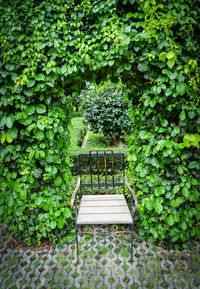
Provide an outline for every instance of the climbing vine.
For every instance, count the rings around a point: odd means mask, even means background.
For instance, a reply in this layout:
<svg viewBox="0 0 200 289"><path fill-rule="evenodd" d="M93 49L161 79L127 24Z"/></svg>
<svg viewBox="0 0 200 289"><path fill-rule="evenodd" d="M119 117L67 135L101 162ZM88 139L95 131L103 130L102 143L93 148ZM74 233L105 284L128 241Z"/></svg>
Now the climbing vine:
<svg viewBox="0 0 200 289"><path fill-rule="evenodd" d="M133 133L129 140L131 151L129 158L130 164L130 178L140 199L140 216L138 222L140 234L147 236L153 241L159 238L175 241L184 241L199 234L198 226L199 194L199 135L200 129L199 112L199 24L198 19L199 9L196 1L139 0L121 1L90 1L56 0L52 2L44 1L15 1L0 1L0 43L1 47L0 78L0 136L1 142L0 163L1 187L0 210L0 221L8 223L18 236L27 237L30 244L45 238L71 240L73 231L73 215L69 209L69 205L71 192L69 188L71 177L68 151L70 140L70 117L72 108L70 96L75 97L84 89L87 81L99 83L109 77L113 83L121 79L132 103Z"/></svg>
<svg viewBox="0 0 200 289"><path fill-rule="evenodd" d="M148 237L149 241L162 240L167 240L184 242L192 236L200 235L198 212L200 208L199 197L200 172L199 159L200 122L199 93L199 65L198 61L199 41L197 34L198 22L194 20L198 12L192 9L190 1L182 1L182 3L172 3L149 1L143 7L146 17L143 31L137 37L138 46L145 47L140 55L135 57L138 61L138 70L144 72L144 76L152 86L140 90L139 103L132 107L133 125L134 135L129 138L129 143L131 150L129 157L130 165L130 175L138 195L141 201L140 210L139 234Z"/></svg>

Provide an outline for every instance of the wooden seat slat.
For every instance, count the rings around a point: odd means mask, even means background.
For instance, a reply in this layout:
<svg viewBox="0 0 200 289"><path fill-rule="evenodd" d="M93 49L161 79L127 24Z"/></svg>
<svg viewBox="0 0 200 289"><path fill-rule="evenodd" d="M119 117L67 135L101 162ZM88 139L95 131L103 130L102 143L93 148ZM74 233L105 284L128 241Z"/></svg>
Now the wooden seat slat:
<svg viewBox="0 0 200 289"><path fill-rule="evenodd" d="M78 216L77 223L78 225L91 224L132 224L132 219L130 214L123 214L119 213L119 214L81 214Z"/></svg>
<svg viewBox="0 0 200 289"><path fill-rule="evenodd" d="M124 195L120 194L116 195L118 194L112 194L108 195L104 194L99 195L101 194L96 194L94 195L84 195L82 196L82 200L88 200L86 201L90 200L94 201L95 200L124 200Z"/></svg>
<svg viewBox="0 0 200 289"><path fill-rule="evenodd" d="M116 213L129 213L129 208L128 210L127 206L117 206L113 207L115 206L110 207L106 206L108 207L103 206L105 207L93 207L95 206L83 207L81 205L80 211L79 209L79 214L94 214L99 213L97 214Z"/></svg>
<svg viewBox="0 0 200 289"><path fill-rule="evenodd" d="M81 200L77 221L77 225L90 224L132 224L132 218L124 195L84 195Z"/></svg>

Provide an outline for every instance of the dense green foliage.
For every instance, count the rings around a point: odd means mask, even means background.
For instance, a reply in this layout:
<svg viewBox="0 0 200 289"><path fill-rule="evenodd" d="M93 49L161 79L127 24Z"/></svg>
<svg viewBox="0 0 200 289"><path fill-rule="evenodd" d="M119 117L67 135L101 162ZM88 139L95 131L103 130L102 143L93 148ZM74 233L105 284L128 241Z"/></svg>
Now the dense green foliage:
<svg viewBox="0 0 200 289"><path fill-rule="evenodd" d="M91 130L95 133L103 133L106 138L111 140L111 144L117 144L120 140L121 135L130 131L131 123L128 111L129 106L128 102L124 100L124 95L121 91L120 87L115 87L108 84L104 86L97 87L87 90L87 94L83 100L83 111L86 121L90 124Z"/></svg>
<svg viewBox="0 0 200 289"><path fill-rule="evenodd" d="M167 0L82 1L64 0L47 1L21 0L7 1L0 2L0 43L1 47L0 78L0 135L1 141L0 164L1 185L0 212L0 220L10 224L10 228L23 237L28 237L30 243L45 237L56 239L63 237L68 233L73 223L71 214L69 210L70 192L68 188L71 178L69 168L69 126L71 110L71 101L68 95L77 96L86 85L87 81L99 83L110 75L111 81L116 82L121 78L129 93L129 97L132 102L132 111L134 134L129 140L131 148L130 161L130 177L141 202L140 213L139 232L153 240L157 238L183 241L198 234L199 216L199 135L200 131L199 108L199 28L198 16L200 12L198 1L186 0L175 1Z"/></svg>
<svg viewBox="0 0 200 289"><path fill-rule="evenodd" d="M150 2L143 10L148 20L143 25L143 31L137 35L136 48L137 54L136 59L138 71L142 72L145 79L143 87L135 89L135 94L139 95L139 102L132 107L133 127L134 134L129 140L131 152L129 157L130 165L130 175L141 204L139 209L140 213L139 233L146 236L152 241L157 239L183 242L191 237L200 236L199 225L200 218L199 214L200 208L199 196L200 174L199 136L200 130L199 86L200 82L199 73L199 52L200 42L197 36L199 25L197 17L200 11L191 1L183 1L175 2L160 1L156 4L153 0L151 6Z"/></svg>

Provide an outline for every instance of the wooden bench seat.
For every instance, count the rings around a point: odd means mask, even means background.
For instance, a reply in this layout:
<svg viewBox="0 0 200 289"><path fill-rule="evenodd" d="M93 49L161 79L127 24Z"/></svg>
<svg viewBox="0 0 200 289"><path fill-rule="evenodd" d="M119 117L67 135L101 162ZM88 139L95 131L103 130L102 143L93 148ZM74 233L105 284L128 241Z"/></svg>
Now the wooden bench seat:
<svg viewBox="0 0 200 289"><path fill-rule="evenodd" d="M123 194L118 195L83 195L81 199L78 216L77 221L77 225L96 224L132 224L133 222L126 200Z"/></svg>

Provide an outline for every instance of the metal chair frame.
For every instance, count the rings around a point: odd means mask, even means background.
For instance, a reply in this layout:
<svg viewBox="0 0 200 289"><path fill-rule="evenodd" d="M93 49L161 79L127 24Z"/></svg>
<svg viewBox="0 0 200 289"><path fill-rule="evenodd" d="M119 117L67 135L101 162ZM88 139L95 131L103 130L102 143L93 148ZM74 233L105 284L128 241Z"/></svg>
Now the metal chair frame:
<svg viewBox="0 0 200 289"><path fill-rule="evenodd" d="M115 153L111 150L91 150L86 154L79 154L79 165L80 173L75 190L73 192L71 199L71 210L75 210L76 214L76 218L75 229L76 237L77 259L77 263L79 263L79 257L78 234L89 234L105 236L110 235L114 235L124 233L131 234L131 260L133 260L133 242L134 220L134 216L137 212L138 208L138 203L137 198L134 192L130 186L125 176L124 161L124 153ZM95 191L105 191L112 188L121 187L123 188L123 194L125 198L127 203L129 203L125 194L125 186L127 186L131 193L131 197L130 201L131 205L131 214L132 222L130 231L119 231L112 233L103 233L87 232L85 231L81 232L79 228L80 226L89 225L87 224L80 224L82 225L77 224L77 220L79 211L78 204L78 195L81 201L83 194L82 188L91 188ZM122 168L123 178L121 182L115 183L115 171L114 169L115 159L119 157L123 158L122 159ZM90 183L85 183L87 184L82 183L82 174L85 172L82 169L81 164L83 158L89 159L88 160L90 175ZM100 160L102 157L104 160L104 165L105 181L104 183L100 182ZM93 225L101 227L102 226L109 226L114 224L88 224ZM96 167L94 171L92 167L92 162L96 157ZM98 183L93 183L93 175L97 175ZM108 159L111 158L111 168L108 168ZM111 175L112 179L112 182L108 183L108 175ZM119 224L115 223L115 225L124 225L121 223ZM81 192L78 193L79 187ZM88 172L87 167L86 172Z"/></svg>

